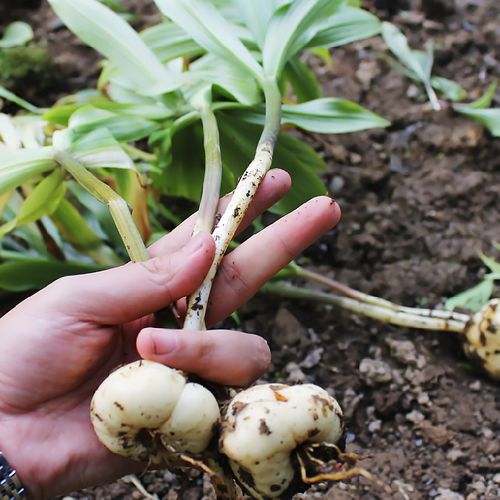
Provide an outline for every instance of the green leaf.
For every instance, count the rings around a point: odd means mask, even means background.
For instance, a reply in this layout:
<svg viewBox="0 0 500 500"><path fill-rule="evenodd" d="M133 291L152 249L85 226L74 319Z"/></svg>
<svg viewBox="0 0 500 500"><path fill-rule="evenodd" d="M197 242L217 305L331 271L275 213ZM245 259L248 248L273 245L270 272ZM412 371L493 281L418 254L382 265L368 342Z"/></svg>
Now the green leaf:
<svg viewBox="0 0 500 500"><path fill-rule="evenodd" d="M345 7L325 21L324 25L307 45L308 48L315 47L337 47L359 40L365 39L379 34L381 30L381 23L377 17L365 10L351 7Z"/></svg>
<svg viewBox="0 0 500 500"><path fill-rule="evenodd" d="M106 128L116 140L120 142L129 142L139 140L146 137L159 128L157 123L138 117L133 117L108 111L104 109L98 109L92 106L84 106L71 115L69 122L69 126L76 136L82 136L98 128Z"/></svg>
<svg viewBox="0 0 500 500"><path fill-rule="evenodd" d="M60 169L57 169L41 181L28 196L21 206L19 213L16 217L7 223L0 227L0 238L1 238L16 227L36 221L47 215L49 215L56 209L64 195L65 191L65 185L63 182L63 175Z"/></svg>
<svg viewBox="0 0 500 500"><path fill-rule="evenodd" d="M75 154L76 159L80 161L88 168L101 168L124 169L137 171L136 167L131 159L124 151L107 129L98 128L72 143L71 149Z"/></svg>
<svg viewBox="0 0 500 500"><path fill-rule="evenodd" d="M51 260L40 258L28 258L21 261L7 261L0 264L0 289L17 292L33 290L42 288L57 279L63 276L93 272L103 269L103 266L89 264L78 262L64 262Z"/></svg>
<svg viewBox="0 0 500 500"><path fill-rule="evenodd" d="M10 191L21 185L30 179L36 176L54 169L57 165L53 158L53 150L50 146L36 149L26 149L10 152L3 152L0 158L0 194Z"/></svg>
<svg viewBox="0 0 500 500"><path fill-rule="evenodd" d="M298 139L285 133L281 133L274 151L274 165L286 169L292 177L292 188L287 194L273 209L276 213L284 214L289 212L316 195L325 194L326 188L317 174L325 170L326 166L323 161L313 149ZM253 158L255 151L255 146L262 130L261 126L240 120L239 115L226 112L217 112L217 119L219 124L223 165L232 171L235 178L240 177L246 167Z"/></svg>
<svg viewBox="0 0 500 500"><path fill-rule="evenodd" d="M493 290L493 281L487 279L475 286L455 296L448 299L445 303L445 309L452 310L458 307L462 307L475 312L481 309L482 306L488 301L492 294Z"/></svg>
<svg viewBox="0 0 500 500"><path fill-rule="evenodd" d="M342 0L297 0L285 5L275 12L268 25L263 50L263 65L265 74L277 80L287 62L311 41L317 33L324 19L332 16L342 4Z"/></svg>
<svg viewBox="0 0 500 500"><path fill-rule="evenodd" d="M0 85L0 98L4 99L15 104L24 109L28 111L36 114L41 112L41 109L31 104L27 101L19 97L4 87Z"/></svg>
<svg viewBox="0 0 500 500"><path fill-rule="evenodd" d="M488 88L484 94L480 98L473 102L465 105L471 108L478 109L482 109L489 108L493 101L498 83L498 81L494 81Z"/></svg>
<svg viewBox="0 0 500 500"><path fill-rule="evenodd" d="M291 59L286 66L284 72L284 77L290 84L299 102L304 102L319 98L321 95L321 89L320 84L316 77L315 73L304 63L296 56Z"/></svg>
<svg viewBox="0 0 500 500"><path fill-rule="evenodd" d="M162 62L167 62L180 57L189 57L189 58L203 54L206 51L198 44L180 27L171 22L164 22L151 27L141 32L141 37L148 46Z"/></svg>
<svg viewBox="0 0 500 500"><path fill-rule="evenodd" d="M435 76L430 79L432 87L438 91L445 98L452 101L460 101L466 98L467 94L465 90L456 82L442 77Z"/></svg>
<svg viewBox="0 0 500 500"><path fill-rule="evenodd" d="M236 28L224 18L220 12L210 3L202 0L154 0L163 13L183 29L201 46L208 52L216 55L220 58L238 66L249 73L258 81L262 79L262 68L238 38Z"/></svg>
<svg viewBox="0 0 500 500"><path fill-rule="evenodd" d="M96 0L48 0L56 13L70 29L87 44L108 58L127 78L135 87L143 93L161 93L173 91L179 87L174 76L170 74L131 26L117 14Z"/></svg>
<svg viewBox="0 0 500 500"><path fill-rule="evenodd" d="M471 108L466 105L454 105L453 107L455 111L467 116L483 125L495 137L500 137L500 108L479 109Z"/></svg>
<svg viewBox="0 0 500 500"><path fill-rule="evenodd" d="M24 22L18 21L10 24L5 28L3 36L0 40L0 48L2 49L16 47L25 45L29 43L34 38L34 34L32 29L30 25Z"/></svg>
<svg viewBox="0 0 500 500"><path fill-rule="evenodd" d="M65 185L63 181L63 173L61 169L57 169L42 180L33 190L26 199L22 206L18 216L18 225L25 224L32 222L52 213L56 209L65 193Z"/></svg>
<svg viewBox="0 0 500 500"><path fill-rule="evenodd" d="M268 25L271 18L278 6L274 0L236 0L235 4L237 5L241 13L242 18L245 24L252 34L257 43L260 48L263 48Z"/></svg>
<svg viewBox="0 0 500 500"><path fill-rule="evenodd" d="M351 101L337 98L323 98L296 105L282 105L282 123L293 125L312 132L333 134L353 132L372 128L387 127L391 123ZM259 106L256 111L240 111L241 119L253 123L264 124L264 106Z"/></svg>
<svg viewBox="0 0 500 500"><path fill-rule="evenodd" d="M454 104L453 109L458 112L467 116L480 123L489 130L494 137L500 137L500 108L488 108L493 101L497 85L496 80L488 88L484 95L474 102L467 104Z"/></svg>
<svg viewBox="0 0 500 500"><path fill-rule="evenodd" d="M347 100L336 98L323 98L296 105L282 105L282 122L285 124L291 124L308 131L331 134L353 132L372 128L387 127L391 123L353 102Z"/></svg>
<svg viewBox="0 0 500 500"><path fill-rule="evenodd" d="M222 60L212 54L208 54L191 63L189 72L185 73L186 77L192 80L192 86L196 83L204 85L209 84L214 85L223 90L226 95L228 95L241 103L249 106L261 102L261 92L254 79L248 77L248 73L239 67Z"/></svg>
<svg viewBox="0 0 500 500"><path fill-rule="evenodd" d="M429 60L425 53L413 50L409 47L407 37L395 26L388 22L382 22L382 34L384 39L392 53L409 69L418 77L421 82L429 81L430 75Z"/></svg>
<svg viewBox="0 0 500 500"><path fill-rule="evenodd" d="M493 258L486 255L481 252L480 251L479 255L484 265L488 267L492 273L500 273L500 263L498 262Z"/></svg>

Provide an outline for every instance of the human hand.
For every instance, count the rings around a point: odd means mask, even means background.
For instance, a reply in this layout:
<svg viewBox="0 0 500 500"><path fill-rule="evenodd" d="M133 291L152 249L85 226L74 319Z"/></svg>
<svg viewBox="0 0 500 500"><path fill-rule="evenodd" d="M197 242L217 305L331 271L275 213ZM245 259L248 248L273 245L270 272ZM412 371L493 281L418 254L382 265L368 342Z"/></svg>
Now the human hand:
<svg viewBox="0 0 500 500"><path fill-rule="evenodd" d="M93 393L113 368L141 357L163 363L215 382L233 385L246 385L263 373L268 366L270 355L266 342L261 337L232 331L214 330L203 333L153 328L155 312L190 294L198 287L208 270L214 254L213 240L208 233L190 239L194 219L190 218L150 248L151 259L143 263L135 263L96 273L62 278L23 302L0 319L0 448L17 472L33 498L45 498L92 485L110 481L145 467L113 454L98 442L90 422L89 407ZM225 258L215 281L207 314L207 324L213 324L227 316L252 296L261 285L322 234L334 226L339 218L339 207L329 198L319 196L246 241ZM291 184L287 173L273 169L265 178L252 204L242 227L282 197ZM221 211L228 202L221 200Z"/></svg>

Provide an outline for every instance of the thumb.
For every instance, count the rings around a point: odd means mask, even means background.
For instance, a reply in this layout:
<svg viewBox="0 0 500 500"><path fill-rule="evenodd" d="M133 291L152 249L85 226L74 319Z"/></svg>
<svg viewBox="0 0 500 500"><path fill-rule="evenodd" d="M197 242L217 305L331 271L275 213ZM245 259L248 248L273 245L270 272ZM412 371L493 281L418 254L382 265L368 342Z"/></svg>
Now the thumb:
<svg viewBox="0 0 500 500"><path fill-rule="evenodd" d="M79 319L102 324L119 324L135 320L143 316L156 312L178 299L193 293L201 283L207 273L214 256L214 242L209 233L201 233L194 237L181 249L173 253L159 256L143 262L131 263L115 268L95 273L61 278L41 292L41 297L53 310L59 308L68 316L68 312Z"/></svg>

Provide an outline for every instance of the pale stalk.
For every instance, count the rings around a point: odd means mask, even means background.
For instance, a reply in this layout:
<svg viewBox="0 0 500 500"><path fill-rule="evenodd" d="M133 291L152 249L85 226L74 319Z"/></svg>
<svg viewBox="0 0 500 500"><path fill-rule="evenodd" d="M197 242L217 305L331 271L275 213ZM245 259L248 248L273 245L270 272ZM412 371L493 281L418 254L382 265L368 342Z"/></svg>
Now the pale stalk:
<svg viewBox="0 0 500 500"><path fill-rule="evenodd" d="M361 315L366 316L387 323L400 326L422 329L447 331L448 332L464 333L467 322L454 318L451 312L448 318L423 316L402 311L394 310L368 303L349 297L342 297L322 292L291 286L287 286L274 283L270 283L264 286L264 291L283 297L298 299L302 299L331 304ZM470 316L462 315L469 320Z"/></svg>
<svg viewBox="0 0 500 500"><path fill-rule="evenodd" d="M295 274L300 277L322 284L343 295L351 298L357 301L383 308L397 312L422 317L436 318L446 320L454 320L465 324L470 319L469 315L455 312L436 309L407 307L379 297L374 296L364 293L323 275L294 264L291 266Z"/></svg>
<svg viewBox="0 0 500 500"><path fill-rule="evenodd" d="M215 228L212 234L215 241L215 258L207 275L199 289L193 294L189 303L184 328L189 329L205 329L205 320L206 308L212 285L219 265L260 184L265 175L271 166L273 153L279 132L281 120L281 95L275 80L267 79L262 82L266 101L266 114L265 125L257 147L254 159L247 168L241 177L229 203L227 208Z"/></svg>
<svg viewBox="0 0 500 500"><path fill-rule="evenodd" d="M205 100L199 108L200 116L202 121L204 141L205 165L205 172L201 199L198 214L193 231L193 236L202 231L212 232L214 225L219 198L222 174L222 163L218 128L216 119L209 102Z"/></svg>
<svg viewBox="0 0 500 500"><path fill-rule="evenodd" d="M430 83L426 81L424 84L425 89L432 107L434 111L439 111L442 109L436 94Z"/></svg>
<svg viewBox="0 0 500 500"><path fill-rule="evenodd" d="M57 151L55 155L54 159L86 190L99 201L108 206L109 210L129 256L133 262L144 261L150 259L147 250L133 219L127 202L110 187L99 179L69 153L65 151Z"/></svg>

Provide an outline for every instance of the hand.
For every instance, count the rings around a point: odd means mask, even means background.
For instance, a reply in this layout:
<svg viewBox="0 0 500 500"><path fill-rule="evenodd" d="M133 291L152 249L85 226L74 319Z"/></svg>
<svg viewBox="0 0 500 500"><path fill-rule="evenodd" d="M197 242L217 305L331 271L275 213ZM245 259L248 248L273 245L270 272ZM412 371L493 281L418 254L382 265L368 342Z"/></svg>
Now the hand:
<svg viewBox="0 0 500 500"><path fill-rule="evenodd" d="M246 385L264 372L271 358L267 344L261 337L232 331L214 330L203 333L153 328L155 312L191 294L203 280L214 254L213 240L208 233L190 238L194 218L190 218L150 248L151 260L90 274L61 278L23 302L0 319L0 448L17 472L33 498L44 498L112 480L132 472L143 470L144 466L112 454L98 442L89 419L90 399L98 386L114 367L142 357L193 373L211 381L234 385ZM329 198L319 196L245 242L225 258L214 284L207 317L207 324L215 324L245 302L275 273L339 220L339 207ZM290 179L284 171L273 170L264 180L242 225L248 225L252 219L276 202L289 189ZM228 203L223 198L220 210Z"/></svg>

